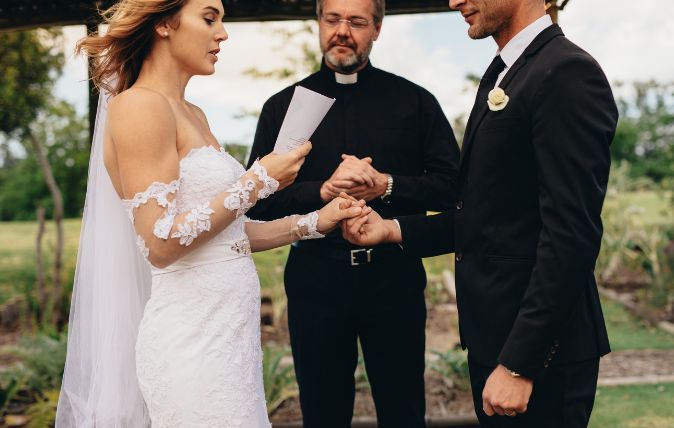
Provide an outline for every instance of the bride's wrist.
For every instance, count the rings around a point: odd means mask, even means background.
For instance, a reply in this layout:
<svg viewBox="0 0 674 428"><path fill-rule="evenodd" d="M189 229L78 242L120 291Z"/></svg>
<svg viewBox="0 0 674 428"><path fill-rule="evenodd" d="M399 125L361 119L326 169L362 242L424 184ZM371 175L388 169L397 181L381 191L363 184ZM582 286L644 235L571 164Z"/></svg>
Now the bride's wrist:
<svg viewBox="0 0 674 428"><path fill-rule="evenodd" d="M280 183L275 179L268 175L267 169L261 164L259 160L256 160L246 174L256 181L257 185L257 199L263 199L268 197L278 190Z"/></svg>

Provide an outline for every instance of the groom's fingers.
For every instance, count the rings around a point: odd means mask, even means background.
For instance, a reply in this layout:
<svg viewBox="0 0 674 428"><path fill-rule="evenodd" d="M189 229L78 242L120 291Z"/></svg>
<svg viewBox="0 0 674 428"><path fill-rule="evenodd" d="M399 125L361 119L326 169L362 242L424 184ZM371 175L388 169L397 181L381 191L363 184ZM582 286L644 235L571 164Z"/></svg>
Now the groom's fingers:
<svg viewBox="0 0 674 428"><path fill-rule="evenodd" d="M483 409L484 413L488 416L492 416L496 413L495 412L493 408L489 402L483 398Z"/></svg>
<svg viewBox="0 0 674 428"><path fill-rule="evenodd" d="M349 232L354 235L356 236L360 235L360 231L362 226L366 223L368 219L368 215L364 215L366 216L359 217L352 220L350 225L349 226Z"/></svg>

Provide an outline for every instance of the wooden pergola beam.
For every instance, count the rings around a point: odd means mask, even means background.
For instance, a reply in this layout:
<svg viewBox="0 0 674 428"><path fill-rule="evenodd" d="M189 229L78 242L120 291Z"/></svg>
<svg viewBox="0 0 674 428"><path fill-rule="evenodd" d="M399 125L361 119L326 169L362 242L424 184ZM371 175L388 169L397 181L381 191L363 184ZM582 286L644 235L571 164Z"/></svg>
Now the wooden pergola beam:
<svg viewBox="0 0 674 428"><path fill-rule="evenodd" d="M0 31L25 29L48 26L59 26L84 24L98 19L98 10L102 10L114 4L115 0L1 0L0 5ZM222 0L226 13L225 21L230 22L294 20L315 18L315 0ZM445 12L449 11L447 0L387 0L387 15L401 14L440 12Z"/></svg>

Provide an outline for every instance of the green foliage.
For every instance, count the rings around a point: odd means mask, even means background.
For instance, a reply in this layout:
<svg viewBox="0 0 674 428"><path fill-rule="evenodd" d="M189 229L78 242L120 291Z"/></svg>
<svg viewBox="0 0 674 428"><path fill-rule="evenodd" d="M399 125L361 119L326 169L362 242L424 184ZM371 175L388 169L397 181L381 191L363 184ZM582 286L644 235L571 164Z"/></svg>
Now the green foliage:
<svg viewBox="0 0 674 428"><path fill-rule="evenodd" d="M25 414L31 418L26 428L48 428L54 426L59 395L59 390L51 390L44 393L44 397L38 397L35 403L30 406Z"/></svg>
<svg viewBox="0 0 674 428"><path fill-rule="evenodd" d="M272 30L273 34L279 37L280 43L280 48L292 45L299 47L299 53L286 57L287 64L277 69L269 70L261 70L255 67L245 70L244 74L260 79L272 79L284 81L295 81L319 70L321 65L322 55L316 44L318 37L318 30L316 22L312 21L307 21L303 23L301 28L297 30L288 30L287 28L279 27Z"/></svg>
<svg viewBox="0 0 674 428"><path fill-rule="evenodd" d="M604 226L604 234L596 269L602 282L606 283L626 268L633 272L645 274L649 279L649 286L643 293L644 300L656 307L664 307L674 303L674 204L669 193L663 192L629 192L634 186L634 182L631 178L630 163L623 162L614 168L611 174L608 191L602 215Z"/></svg>
<svg viewBox="0 0 674 428"><path fill-rule="evenodd" d="M19 390L21 385L16 377L8 376L0 376L0 414L7 407L9 403Z"/></svg>
<svg viewBox="0 0 674 428"><path fill-rule="evenodd" d="M38 113L51 97L53 84L64 63L64 56L62 50L62 35L60 29L52 30L39 30L7 32L0 33L0 69L2 73L0 80L0 132L7 134L24 133L36 117Z"/></svg>
<svg viewBox="0 0 674 428"><path fill-rule="evenodd" d="M224 145L225 150L233 157L243 165L247 165L250 146L242 144L229 143Z"/></svg>
<svg viewBox="0 0 674 428"><path fill-rule="evenodd" d="M290 354L289 349L285 348L277 348L265 345L263 348L263 374L265 395L268 413L271 414L286 400L298 395L295 379L293 366L291 364L287 365L282 365L282 359Z"/></svg>
<svg viewBox="0 0 674 428"><path fill-rule="evenodd" d="M467 392L470 388L467 354L465 351L450 350L446 352L432 351L437 356L437 360L428 362L427 363L428 368L442 375L445 381L450 388L456 387L458 389Z"/></svg>
<svg viewBox="0 0 674 428"><path fill-rule="evenodd" d="M647 177L657 184L667 177L674 177L674 83L661 83L653 81L637 82L633 84L633 96L629 98L622 98L618 100L621 116L611 150L612 158L616 161L627 161L632 164L631 177Z"/></svg>
<svg viewBox="0 0 674 428"><path fill-rule="evenodd" d="M80 217L84 204L90 147L88 143L88 124L85 118L77 114L73 106L64 101L52 100L38 116L32 126L37 139L42 142L55 177L61 188L64 202L64 216L69 217ZM43 177L43 173L33 152L28 151L26 156L0 169L0 221L35 219L36 204L45 207L47 218L52 215L53 205L51 195Z"/></svg>
<svg viewBox="0 0 674 428"><path fill-rule="evenodd" d="M22 338L18 345L6 347L5 352L18 358L19 362L8 371L8 377L13 377L17 379L22 379L22 384L30 391L38 395L43 391L60 389L65 362L67 342L67 338L65 334L54 337L42 333L37 335Z"/></svg>

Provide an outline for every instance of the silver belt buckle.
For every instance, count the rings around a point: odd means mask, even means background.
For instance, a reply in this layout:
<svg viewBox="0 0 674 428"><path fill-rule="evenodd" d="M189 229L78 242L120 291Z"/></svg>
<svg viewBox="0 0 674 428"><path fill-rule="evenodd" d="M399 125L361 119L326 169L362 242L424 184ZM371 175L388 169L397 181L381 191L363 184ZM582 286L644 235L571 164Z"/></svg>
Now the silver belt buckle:
<svg viewBox="0 0 674 428"><path fill-rule="evenodd" d="M358 249L356 250L352 250L350 251L351 257L351 266L358 266L362 263L359 263L356 259L356 254L363 252L365 252L367 256L367 263L371 263L372 259L371 252L372 254L372 249Z"/></svg>

